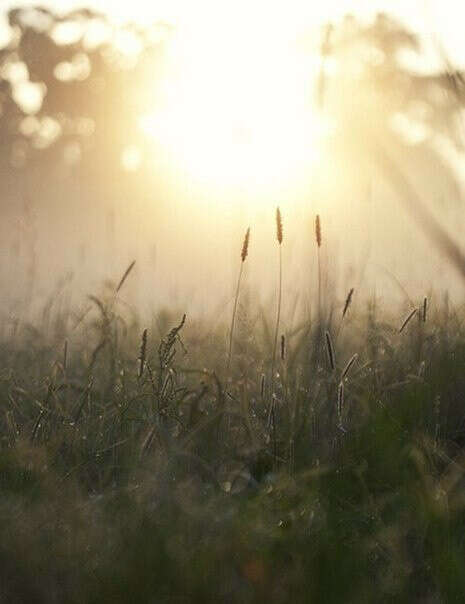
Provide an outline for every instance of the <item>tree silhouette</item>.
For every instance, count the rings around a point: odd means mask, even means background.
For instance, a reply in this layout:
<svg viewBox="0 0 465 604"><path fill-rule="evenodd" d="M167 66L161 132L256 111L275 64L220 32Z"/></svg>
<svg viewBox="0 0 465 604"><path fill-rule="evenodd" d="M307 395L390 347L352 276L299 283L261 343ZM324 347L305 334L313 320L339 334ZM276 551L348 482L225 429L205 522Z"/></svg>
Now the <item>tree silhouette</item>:
<svg viewBox="0 0 465 604"><path fill-rule="evenodd" d="M59 15L44 7L11 9L8 14L8 21L11 31L11 40L0 52L0 131L1 139L0 166L4 170L10 167L25 168L34 163L45 166L47 162L58 161L79 162L82 169L94 171L103 167L114 168L119 164L122 150L133 138L141 115L154 109L157 100L156 85L163 67L163 39L170 29L162 24L144 29L131 24L120 26L112 25L105 16L88 9L82 9ZM117 43L123 35L132 47L129 53ZM143 85L150 81L150 89Z"/></svg>
<svg viewBox="0 0 465 604"><path fill-rule="evenodd" d="M39 168L42 180L53 167L70 164L90 183L104 183L109 197L121 185L121 153L130 145L149 145L140 134L140 117L156 110L159 97L157 86L164 74L164 42L171 29L164 24L142 27L131 24L116 27L103 15L88 9L75 10L61 15L43 7L11 9L7 15L12 37L0 54L0 175L11 177L12 167L16 170L22 186L30 177L31 167ZM327 182L350 183L351 179L381 171L394 186L399 196L419 196L436 191L436 196L458 197L458 185L443 146L463 150L461 119L464 78L444 59L444 69L434 73L424 73L409 67L405 56L421 56L421 42L400 23L385 15L379 15L372 23L364 24L349 16L341 24L326 27L321 51L322 69L315 87L319 105L337 127L326 142L331 170L337 170L338 180L326 174ZM431 227L431 220L415 202L411 208L415 218L429 224L428 232L437 232L438 226ZM460 252L455 248L456 262L461 262Z"/></svg>
<svg viewBox="0 0 465 604"><path fill-rule="evenodd" d="M330 55L336 65L336 70L333 76L326 75L325 110L336 120L338 136L334 140L334 152L347 156L362 157L364 146L378 140L396 156L409 163L406 169L410 174L423 173L429 171L434 161L437 178L440 171L449 182L453 175L444 158L437 150L434 144L439 136L445 137L456 149L463 149L463 139L459 124L462 100L457 87L461 81L461 73L445 70L435 73L422 73L405 64L407 52L416 59L422 58L420 40L393 18L380 14L373 23L362 25L351 17L347 17L340 27L332 27L330 50L326 50L326 56Z"/></svg>
<svg viewBox="0 0 465 604"><path fill-rule="evenodd" d="M409 213L424 231L447 255L461 274L465 277L465 259L457 243L450 238L425 202L437 201L443 195L450 201L459 199L460 191L449 157L455 151L463 151L461 115L463 103L464 78L447 61L443 61L444 68L435 72L425 72L408 64L420 60L422 48L419 39L393 18L380 14L372 23L365 25L348 16L339 27L326 28L318 90L318 102L335 125L334 134L328 140L328 155L331 159L331 169L335 170L341 182L350 182L351 178L382 176L391 186ZM328 64L330 58L333 62L332 75L329 75Z"/></svg>

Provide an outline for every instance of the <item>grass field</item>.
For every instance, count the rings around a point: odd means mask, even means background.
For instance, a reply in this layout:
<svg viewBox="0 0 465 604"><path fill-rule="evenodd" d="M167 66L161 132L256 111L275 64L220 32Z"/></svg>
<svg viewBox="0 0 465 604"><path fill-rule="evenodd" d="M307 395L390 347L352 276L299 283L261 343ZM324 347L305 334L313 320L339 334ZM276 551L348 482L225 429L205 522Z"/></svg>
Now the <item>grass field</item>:
<svg viewBox="0 0 465 604"><path fill-rule="evenodd" d="M115 289L107 297L91 298L86 316L64 314L44 317L43 329L20 323L4 324L0 353L0 491L0 600L5 603L96 602L462 602L465 591L465 460L463 449L465 430L465 312L438 295L419 300L415 314L408 308L390 308L377 298L363 302L357 291L344 303L326 303L314 317L304 317L283 333L273 311L269 313L239 299L233 326L214 326L166 309L145 326L121 304ZM129 273L118 286L130 288Z"/></svg>
<svg viewBox="0 0 465 604"><path fill-rule="evenodd" d="M160 0L154 3L86 0L89 8L75 9L76 2L47 0L35 7L8 0L0 15L0 604L463 604L465 600L465 276L464 152L465 48L458 27L465 14L457 2L352 2Z"/></svg>

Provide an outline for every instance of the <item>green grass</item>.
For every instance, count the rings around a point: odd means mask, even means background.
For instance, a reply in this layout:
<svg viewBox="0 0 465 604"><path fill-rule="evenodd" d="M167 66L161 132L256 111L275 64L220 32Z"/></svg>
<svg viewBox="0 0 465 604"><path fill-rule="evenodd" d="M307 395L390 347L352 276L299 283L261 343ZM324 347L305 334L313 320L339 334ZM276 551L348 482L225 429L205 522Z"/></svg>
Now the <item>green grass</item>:
<svg viewBox="0 0 465 604"><path fill-rule="evenodd" d="M231 369L227 370L228 328L215 328L167 311L158 314L149 325L141 324L110 296L107 300L93 300L93 309L75 330L72 315L50 323L46 333L24 324L13 330L6 326L0 349L0 601L9 603L222 602L462 602L465 591L465 344L464 311L432 306L425 324L414 317L400 334L404 313L388 318L374 304L350 309L340 336L338 308L323 327L306 319L286 331L286 358L277 360L274 381L268 375L273 352L268 319L247 306L238 313ZM354 353L359 355L345 381L341 429L336 409L341 371ZM323 334L327 328L333 336L337 366L333 372L328 365ZM148 328L147 357L142 377L138 378L140 339L143 329ZM268 422L270 384L274 382L275 440ZM67 339L66 367L62 354Z"/></svg>

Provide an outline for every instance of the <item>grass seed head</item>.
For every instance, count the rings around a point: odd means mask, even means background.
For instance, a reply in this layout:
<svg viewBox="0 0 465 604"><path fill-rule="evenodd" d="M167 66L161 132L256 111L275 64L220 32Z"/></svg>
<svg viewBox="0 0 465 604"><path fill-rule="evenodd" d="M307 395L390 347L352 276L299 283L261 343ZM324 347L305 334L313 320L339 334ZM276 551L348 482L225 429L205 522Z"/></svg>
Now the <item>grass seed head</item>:
<svg viewBox="0 0 465 604"><path fill-rule="evenodd" d="M342 423L342 417L344 401L344 385L342 381L339 384L338 389L337 410L338 417L339 423Z"/></svg>
<svg viewBox="0 0 465 604"><path fill-rule="evenodd" d="M141 344L139 354L139 367L138 378L142 377L144 369L146 357L147 337L147 329L144 329L143 334L142 332Z"/></svg>
<svg viewBox="0 0 465 604"><path fill-rule="evenodd" d="M319 247L321 247L322 239L321 229L320 216L316 214L315 225L315 233L317 245Z"/></svg>
<svg viewBox="0 0 465 604"><path fill-rule="evenodd" d="M244 239L242 248L241 253L241 258L242 262L244 262L248 254L248 250L250 237L250 227L249 227L246 232Z"/></svg>
<svg viewBox="0 0 465 604"><path fill-rule="evenodd" d="M344 318L350 306L352 299L354 291L354 288L351 288L347 296L344 306L342 316L342 318Z"/></svg>
<svg viewBox="0 0 465 604"><path fill-rule="evenodd" d="M119 283L116 288L116 293L118 293L132 270L136 262L137 261L133 260L128 267L122 277Z"/></svg>
<svg viewBox="0 0 465 604"><path fill-rule="evenodd" d="M411 311L402 324L399 330L399 333L401 333L405 328L413 317L417 312L417 308L416 308Z"/></svg>
<svg viewBox="0 0 465 604"><path fill-rule="evenodd" d="M346 365L341 375L341 383L344 379L349 373L351 369L358 357L358 353L355 353L349 360Z"/></svg>
<svg viewBox="0 0 465 604"><path fill-rule="evenodd" d="M282 218L281 214L280 209L281 208L277 207L276 212L276 217L277 237L278 242L281 246L283 239L283 233Z"/></svg>
<svg viewBox="0 0 465 604"><path fill-rule="evenodd" d="M326 346L328 358L331 369L332 370L334 371L335 367L335 357L334 350L331 337L329 331L326 331L325 336L326 342Z"/></svg>

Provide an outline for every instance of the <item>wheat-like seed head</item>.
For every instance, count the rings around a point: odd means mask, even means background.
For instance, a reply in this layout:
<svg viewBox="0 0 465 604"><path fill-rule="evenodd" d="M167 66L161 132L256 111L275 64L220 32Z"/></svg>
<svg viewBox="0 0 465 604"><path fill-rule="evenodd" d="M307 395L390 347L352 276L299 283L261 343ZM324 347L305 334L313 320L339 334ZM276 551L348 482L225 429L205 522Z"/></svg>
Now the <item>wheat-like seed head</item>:
<svg viewBox="0 0 465 604"><path fill-rule="evenodd" d="M353 294L354 292L354 288L351 288L347 296L344 306L342 316L342 318L344 318L350 306L352 299Z"/></svg>
<svg viewBox="0 0 465 604"><path fill-rule="evenodd" d="M416 308L411 311L402 324L399 330L399 333L401 333L405 328L408 324L412 318L417 312L418 308L417 310Z"/></svg>
<svg viewBox="0 0 465 604"><path fill-rule="evenodd" d="M276 217L277 235L277 239L279 244L281 245L283 240L283 232L282 219L280 209L281 208L277 207L276 212Z"/></svg>
<svg viewBox="0 0 465 604"><path fill-rule="evenodd" d="M250 237L250 227L249 227L246 232L244 239L242 248L241 253L241 258L242 262L244 262L248 254L248 250Z"/></svg>
<svg viewBox="0 0 465 604"><path fill-rule="evenodd" d="M331 370L335 371L335 358L334 349L329 331L326 331L325 334L327 353L330 366Z"/></svg>
<svg viewBox="0 0 465 604"><path fill-rule="evenodd" d="M348 374L358 357L358 353L355 353L350 359L347 363L341 375L341 381L342 383L344 379Z"/></svg>
<svg viewBox="0 0 465 604"><path fill-rule="evenodd" d="M344 383L341 381L339 384L338 389L337 410L339 422L342 423L342 417L344 401Z"/></svg>
<svg viewBox="0 0 465 604"><path fill-rule="evenodd" d="M315 231L317 246L321 248L322 238L321 229L320 216L316 214L315 225Z"/></svg>
<svg viewBox="0 0 465 604"><path fill-rule="evenodd" d="M134 267L134 266L136 262L134 259L129 265L126 270L117 286L115 291L117 295L120 290Z"/></svg>
<svg viewBox="0 0 465 604"><path fill-rule="evenodd" d="M142 335L140 348L138 360L139 360L139 368L138 375L139 379L143 375L146 358L147 338L147 329L144 329Z"/></svg>

